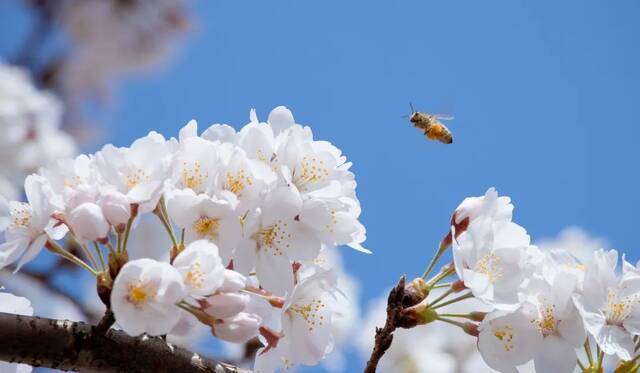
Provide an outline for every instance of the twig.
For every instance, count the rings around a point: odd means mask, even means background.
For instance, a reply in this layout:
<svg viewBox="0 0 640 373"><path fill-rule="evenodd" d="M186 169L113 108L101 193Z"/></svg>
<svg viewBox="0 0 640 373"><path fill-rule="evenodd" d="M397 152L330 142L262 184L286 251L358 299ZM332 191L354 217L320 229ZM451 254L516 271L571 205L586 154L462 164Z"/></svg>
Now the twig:
<svg viewBox="0 0 640 373"><path fill-rule="evenodd" d="M371 356L364 369L364 373L375 373L379 362L382 357L392 344L393 338L393 332L396 331L398 318L403 308L403 304L405 285L405 276L402 276L396 286L389 293L387 308L387 316L385 324L383 328L376 328L375 343Z"/></svg>
<svg viewBox="0 0 640 373"><path fill-rule="evenodd" d="M21 363L58 369L84 372L91 371L114 372L209 372L213 373L238 372L248 372L237 367L218 361L204 358L186 350L169 344L159 337L132 337L121 331L111 330L104 334L96 333L95 328L85 323L0 313L0 329L2 333L0 340L0 360L15 363Z"/></svg>

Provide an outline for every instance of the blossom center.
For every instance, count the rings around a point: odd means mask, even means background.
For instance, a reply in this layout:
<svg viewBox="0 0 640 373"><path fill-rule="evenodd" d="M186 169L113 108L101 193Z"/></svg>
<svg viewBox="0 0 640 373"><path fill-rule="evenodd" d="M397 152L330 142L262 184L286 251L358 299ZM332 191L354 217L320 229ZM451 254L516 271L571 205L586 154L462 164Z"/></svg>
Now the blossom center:
<svg viewBox="0 0 640 373"><path fill-rule="evenodd" d="M197 234L201 237L207 236L214 240L217 240L220 224L220 218L214 218L206 216L203 216L196 220L193 227Z"/></svg>
<svg viewBox="0 0 640 373"><path fill-rule="evenodd" d="M501 258L497 256L494 252L490 252L484 256L477 262L476 266L475 271L481 273L485 275L489 278L489 281L493 283L501 277L502 277L502 270L500 266Z"/></svg>
<svg viewBox="0 0 640 373"><path fill-rule="evenodd" d="M77 176L63 178L65 179L63 181L63 186L72 188L78 186L80 183L81 185L82 180L80 177L80 176L75 175Z"/></svg>
<svg viewBox="0 0 640 373"><path fill-rule="evenodd" d="M494 330L494 334L495 338L502 342L504 350L509 353L513 348L513 328L509 325L505 325L501 327Z"/></svg>
<svg viewBox="0 0 640 373"><path fill-rule="evenodd" d="M129 284L127 298L129 302L133 304L135 307L140 308L147 304L149 301L154 299L156 295L156 288L152 284L144 283Z"/></svg>
<svg viewBox="0 0 640 373"><path fill-rule="evenodd" d="M540 317L532 322L540 331L544 336L547 336L555 333L557 329L558 321L554 315L555 305L551 305L541 310Z"/></svg>
<svg viewBox="0 0 640 373"><path fill-rule="evenodd" d="M624 297L618 297L617 291L609 288L607 296L607 302L606 319L608 324L613 325L621 326L630 313L634 305L638 302L639 298L637 295L633 295Z"/></svg>
<svg viewBox="0 0 640 373"><path fill-rule="evenodd" d="M299 189L303 190L307 190L307 184L316 183L324 180L329 177L329 172L323 160L314 157L304 156L300 164L301 168L301 173L295 178L294 182Z"/></svg>
<svg viewBox="0 0 640 373"><path fill-rule="evenodd" d="M197 190L201 188L204 182L208 175L207 171L203 174L200 162L196 161L190 165L186 162L183 162L183 165L181 175L182 184L187 188Z"/></svg>
<svg viewBox="0 0 640 373"><path fill-rule="evenodd" d="M252 185L253 181L251 177L246 175L244 169L240 169L235 175L229 171L226 176L227 182L227 189L234 193L234 194L239 195L248 185Z"/></svg>
<svg viewBox="0 0 640 373"><path fill-rule="evenodd" d="M257 234L258 247L263 248L273 248L275 255L283 255L281 247L289 248L290 244L286 240L291 238L291 234L286 232L288 223L283 223L280 219L278 222L268 227L261 229Z"/></svg>
<svg viewBox="0 0 640 373"><path fill-rule="evenodd" d="M31 209L30 205L21 201L18 206L14 208L9 212L13 220L11 225L15 228L26 228L30 226L32 218Z"/></svg>
<svg viewBox="0 0 640 373"><path fill-rule="evenodd" d="M128 189L132 189L143 181L147 181L149 178L145 171L139 168L134 168L125 173L124 178Z"/></svg>
<svg viewBox="0 0 640 373"><path fill-rule="evenodd" d="M324 302L320 299L314 299L308 304L303 306L295 304L290 307L287 311L290 314L296 315L300 317L306 321L308 327L308 331L313 331L316 326L322 326L324 323L324 316L319 313L325 306Z"/></svg>
<svg viewBox="0 0 640 373"><path fill-rule="evenodd" d="M205 273L201 269L200 263L196 262L192 264L192 265L189 271L186 275L185 282L193 287L201 289L205 280Z"/></svg>

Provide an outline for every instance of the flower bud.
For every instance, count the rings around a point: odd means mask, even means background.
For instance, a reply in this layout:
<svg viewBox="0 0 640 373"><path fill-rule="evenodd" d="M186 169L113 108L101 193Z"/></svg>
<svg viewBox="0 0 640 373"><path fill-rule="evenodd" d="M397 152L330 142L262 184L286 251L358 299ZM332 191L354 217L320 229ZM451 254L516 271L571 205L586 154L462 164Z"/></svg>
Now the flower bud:
<svg viewBox="0 0 640 373"><path fill-rule="evenodd" d="M425 282L423 278L419 277L410 282L408 286L405 288L403 302L403 307L410 307L415 305L419 303L427 297L429 293L429 289Z"/></svg>
<svg viewBox="0 0 640 373"><path fill-rule="evenodd" d="M469 314L471 320L480 322L483 321L487 314L487 312L483 312L475 311Z"/></svg>
<svg viewBox="0 0 640 373"><path fill-rule="evenodd" d="M451 288L453 292L457 293L466 289L467 289L466 284L465 286L464 281L460 280L456 280L451 284Z"/></svg>
<svg viewBox="0 0 640 373"><path fill-rule="evenodd" d="M247 313L240 313L232 318L218 321L212 328L212 333L217 337L226 341L234 343L244 343L258 335L261 319L258 315Z"/></svg>
<svg viewBox="0 0 640 373"><path fill-rule="evenodd" d="M248 294L236 293L220 293L215 295L207 297L203 305L203 309L207 314L219 319L226 319L234 316L243 311L250 300L250 296Z"/></svg>
<svg viewBox="0 0 640 373"><path fill-rule="evenodd" d="M246 277L240 273L229 269L225 269L224 276L223 284L221 286L218 290L222 292L237 292L240 290L245 288L246 284Z"/></svg>
<svg viewBox="0 0 640 373"><path fill-rule="evenodd" d="M105 218L99 206L93 203L85 202L73 209L69 215L68 223L69 223L74 234L81 240L97 240L105 238L107 236L109 229L109 224Z"/></svg>
<svg viewBox="0 0 640 373"><path fill-rule="evenodd" d="M126 224L131 216L131 207L127 198L124 194L113 191L107 191L102 194L100 200L100 206L105 217L110 224L114 226L118 226L124 224Z"/></svg>
<svg viewBox="0 0 640 373"><path fill-rule="evenodd" d="M478 337L479 333L479 329L477 324L469 322L465 322L463 326L463 331L468 334L475 337Z"/></svg>
<svg viewBox="0 0 640 373"><path fill-rule="evenodd" d="M403 328L412 328L418 325L422 325L430 323L436 320L438 317L437 311L429 307L428 303L426 299L416 305L408 308L403 309L400 313L399 318L396 323L399 326Z"/></svg>

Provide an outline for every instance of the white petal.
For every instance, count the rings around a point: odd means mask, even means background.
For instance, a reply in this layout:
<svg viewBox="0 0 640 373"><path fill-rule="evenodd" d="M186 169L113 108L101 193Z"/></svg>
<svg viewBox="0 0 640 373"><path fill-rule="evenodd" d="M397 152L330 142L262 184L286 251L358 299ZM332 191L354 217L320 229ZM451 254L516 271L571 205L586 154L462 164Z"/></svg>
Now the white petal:
<svg viewBox="0 0 640 373"><path fill-rule="evenodd" d="M556 336L550 335L544 339L534 361L536 372L555 373L568 373L573 372L577 364L577 356L574 348L568 343L562 339Z"/></svg>

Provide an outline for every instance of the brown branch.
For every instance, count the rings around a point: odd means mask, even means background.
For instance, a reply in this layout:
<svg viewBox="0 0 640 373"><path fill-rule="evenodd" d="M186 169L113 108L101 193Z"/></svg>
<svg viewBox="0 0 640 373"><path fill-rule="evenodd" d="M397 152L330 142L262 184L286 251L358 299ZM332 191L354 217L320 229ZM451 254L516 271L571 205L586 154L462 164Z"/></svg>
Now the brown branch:
<svg viewBox="0 0 640 373"><path fill-rule="evenodd" d="M399 317L401 312L404 307L403 302L405 299L405 276L402 276L396 286L390 291L387 306L387 316L385 324L383 328L376 328L375 343L371 356L364 369L364 373L375 373L379 362L382 357L392 344L393 338L393 332L396 330Z"/></svg>
<svg viewBox="0 0 640 373"><path fill-rule="evenodd" d="M163 339L156 337L132 337L121 331L111 330L105 334L96 333L95 328L85 323L0 313L0 360L58 369L85 372L213 372L217 373L234 372L249 372L225 363L204 358L184 349L167 344Z"/></svg>

